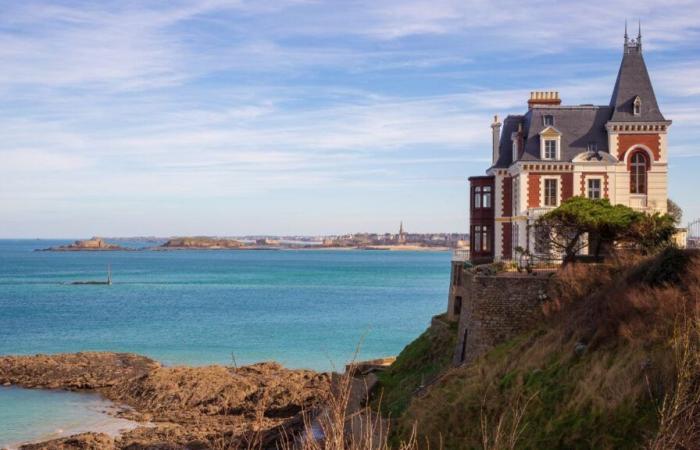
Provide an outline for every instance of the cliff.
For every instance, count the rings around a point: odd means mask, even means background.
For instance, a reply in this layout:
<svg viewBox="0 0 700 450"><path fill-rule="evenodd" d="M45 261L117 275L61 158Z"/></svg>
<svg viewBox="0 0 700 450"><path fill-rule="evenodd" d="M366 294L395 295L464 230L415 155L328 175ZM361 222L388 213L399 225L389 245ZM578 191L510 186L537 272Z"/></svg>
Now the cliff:
<svg viewBox="0 0 700 450"><path fill-rule="evenodd" d="M424 334L397 358L397 366L380 379L385 412L396 418L393 436L396 442L408 439L415 429L425 448L468 449L522 448L527 449L615 448L696 449L700 440L700 258L697 253L669 249L662 254L645 260L599 266L572 267L559 274L550 299L543 306L543 322L531 331L523 333L492 349L472 362L458 367L444 364L437 374L425 378L424 387L413 387L423 361L446 361L454 350L439 340L427 340Z"/></svg>

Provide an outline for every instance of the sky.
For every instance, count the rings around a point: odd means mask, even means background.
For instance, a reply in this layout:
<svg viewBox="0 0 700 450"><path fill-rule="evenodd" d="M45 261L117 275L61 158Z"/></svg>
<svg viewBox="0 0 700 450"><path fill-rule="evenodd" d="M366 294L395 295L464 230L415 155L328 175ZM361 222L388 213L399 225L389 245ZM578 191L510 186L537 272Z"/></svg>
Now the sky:
<svg viewBox="0 0 700 450"><path fill-rule="evenodd" d="M621 57L625 18L633 29L641 18L645 57L663 114L674 122L669 131L669 194L685 211L684 220L699 218L700 128L700 3L696 0L517 1L513 0L316 0L94 1L0 1L0 237L65 237L157 235L325 234L396 231L402 219L408 232L467 232L468 217L467 176L482 174L490 163L493 114L523 113L531 90L558 90L565 104L608 104Z"/></svg>

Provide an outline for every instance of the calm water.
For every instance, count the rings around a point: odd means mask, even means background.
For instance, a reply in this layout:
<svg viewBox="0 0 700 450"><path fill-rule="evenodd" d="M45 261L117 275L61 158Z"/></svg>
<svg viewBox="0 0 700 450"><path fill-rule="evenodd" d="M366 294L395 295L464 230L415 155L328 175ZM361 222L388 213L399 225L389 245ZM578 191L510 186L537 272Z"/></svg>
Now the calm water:
<svg viewBox="0 0 700 450"><path fill-rule="evenodd" d="M96 394L22 389L11 387L0 387L0 448L15 448L24 442L40 439L48 439L68 436L76 433L93 430L99 430L113 434L123 429L132 428L137 424L126 420L114 418L104 412L112 406Z"/></svg>
<svg viewBox="0 0 700 450"><path fill-rule="evenodd" d="M449 275L449 253L305 250L295 251L200 251L72 253L31 251L66 242L62 241L0 241L0 354L25 354L101 350L124 351L148 355L167 364L231 364L233 354L238 364L274 359L290 367L326 368L346 362L363 336L362 359L395 354L426 328L431 316L445 309ZM77 280L104 279L108 262L113 269L113 286L80 286L61 284Z"/></svg>
<svg viewBox="0 0 700 450"><path fill-rule="evenodd" d="M304 367L326 370L335 365L340 368L352 355L358 342L363 340L360 358L394 355L426 328L431 316L445 309L449 275L449 253L305 250L301 251L200 251L72 253L36 252L32 250L69 242L63 241L0 240L0 354L26 354L101 350L137 352L170 364L232 364L232 354L238 364L274 359L290 367ZM88 424L93 398L64 393L1 389L0 394L0 443L40 437L57 428L69 428L75 416ZM76 286L63 283L79 280L104 279L107 264L112 264L113 286ZM18 436L16 430L32 428L31 436ZM49 408L36 408L45 400L53 405ZM147 245L134 241L133 246Z"/></svg>

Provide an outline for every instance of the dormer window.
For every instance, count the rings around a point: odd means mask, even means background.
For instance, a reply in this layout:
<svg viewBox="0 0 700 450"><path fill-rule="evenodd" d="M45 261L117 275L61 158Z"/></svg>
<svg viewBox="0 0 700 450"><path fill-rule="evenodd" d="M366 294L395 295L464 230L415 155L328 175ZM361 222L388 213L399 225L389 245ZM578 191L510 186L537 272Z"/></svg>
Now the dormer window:
<svg viewBox="0 0 700 450"><path fill-rule="evenodd" d="M553 115L548 114L543 116L543 125L546 126L554 126L554 119Z"/></svg>
<svg viewBox="0 0 700 450"><path fill-rule="evenodd" d="M546 139L544 142L544 152L543 159L551 160L555 160L557 156L557 140L553 139Z"/></svg>
<svg viewBox="0 0 700 450"><path fill-rule="evenodd" d="M597 143L595 142L589 142L588 147L588 151L593 153L597 153L598 149Z"/></svg>
<svg viewBox="0 0 700 450"><path fill-rule="evenodd" d="M641 100L639 96L637 96L634 101L633 106L633 114L636 116L640 116L641 114Z"/></svg>
<svg viewBox="0 0 700 450"><path fill-rule="evenodd" d="M514 140L512 143L512 161L514 162L518 160L518 147L517 140Z"/></svg>

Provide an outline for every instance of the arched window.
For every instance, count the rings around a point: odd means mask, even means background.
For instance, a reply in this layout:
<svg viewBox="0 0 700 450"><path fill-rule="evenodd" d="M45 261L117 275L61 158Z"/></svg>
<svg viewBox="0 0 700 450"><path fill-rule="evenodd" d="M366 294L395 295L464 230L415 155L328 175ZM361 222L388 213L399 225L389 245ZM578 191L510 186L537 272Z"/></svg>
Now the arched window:
<svg viewBox="0 0 700 450"><path fill-rule="evenodd" d="M634 101L633 108L633 113L636 117L637 116L641 115L641 101L640 97L637 96Z"/></svg>
<svg viewBox="0 0 700 450"><path fill-rule="evenodd" d="M637 151L631 156L630 167L630 193L635 194L646 194L647 180L647 172L648 162L647 157L642 151Z"/></svg>

